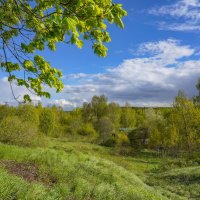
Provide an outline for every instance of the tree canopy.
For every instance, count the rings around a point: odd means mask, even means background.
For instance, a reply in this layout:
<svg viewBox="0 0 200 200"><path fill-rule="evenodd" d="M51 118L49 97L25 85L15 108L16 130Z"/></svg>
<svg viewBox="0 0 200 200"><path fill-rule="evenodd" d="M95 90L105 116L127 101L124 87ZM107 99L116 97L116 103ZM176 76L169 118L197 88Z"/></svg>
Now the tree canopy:
<svg viewBox="0 0 200 200"><path fill-rule="evenodd" d="M112 0L0 0L0 66L2 70L8 74L8 80L10 83L13 96L17 99L12 88L12 83L15 83L19 86L24 86L31 92L39 96L51 97L50 96L49 92L45 91L44 86L46 85L52 88L55 88L58 93L63 89L63 84L61 80L62 72L55 68L51 67L50 63L45 60L41 55L37 55L37 50L44 50L47 46L51 51L56 51L56 43L61 42L68 44L74 44L81 48L84 40L90 40L95 54L105 58L107 50L105 43L112 41L109 34L107 31L107 23L114 23L122 28L124 27L122 19L127 14L120 4L113 3ZM24 101L31 101L30 97L28 94L24 96Z"/></svg>

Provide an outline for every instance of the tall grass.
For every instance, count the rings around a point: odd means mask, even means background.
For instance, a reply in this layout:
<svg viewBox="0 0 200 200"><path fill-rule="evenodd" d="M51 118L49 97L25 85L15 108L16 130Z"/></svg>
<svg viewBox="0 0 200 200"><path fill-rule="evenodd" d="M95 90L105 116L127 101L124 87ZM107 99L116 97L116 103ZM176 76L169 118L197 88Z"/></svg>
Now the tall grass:
<svg viewBox="0 0 200 200"><path fill-rule="evenodd" d="M117 200L125 199L123 200L161 200L166 198L150 187L146 185L132 172L128 171L125 169L108 160L89 155L83 154L82 152L71 149L71 151L57 150L48 148L44 149L40 148L25 148L0 144L0 159L7 160L14 160L18 162L27 162L36 164L39 166L41 173L47 173L54 177L57 181L50 189L41 183L28 183L20 178L7 173L4 169L1 169L1 181L6 180L4 183L0 184L0 198L14 199L12 198L21 199L23 195L27 199L78 199Z"/></svg>

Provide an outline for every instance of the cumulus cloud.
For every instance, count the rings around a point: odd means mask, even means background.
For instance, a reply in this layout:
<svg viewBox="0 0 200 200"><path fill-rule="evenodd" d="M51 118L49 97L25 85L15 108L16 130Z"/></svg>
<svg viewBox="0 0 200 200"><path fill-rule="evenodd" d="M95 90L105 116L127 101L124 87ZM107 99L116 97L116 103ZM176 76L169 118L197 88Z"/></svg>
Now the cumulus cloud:
<svg viewBox="0 0 200 200"><path fill-rule="evenodd" d="M75 102L69 101L65 99L57 99L55 100L51 100L50 104L53 105L55 105L61 107L65 110L70 110L77 107L77 104Z"/></svg>
<svg viewBox="0 0 200 200"><path fill-rule="evenodd" d="M199 31L200 29L200 1L198 0L179 0L174 3L170 5L160 6L162 7L156 7L149 10L148 13L154 15L159 16L159 15L172 17L175 22L168 22L164 21L159 23L159 29L163 30L164 29L175 31Z"/></svg>
<svg viewBox="0 0 200 200"><path fill-rule="evenodd" d="M195 49L185 45L181 45L180 41L169 39L168 40L156 42L150 42L140 45L138 52L141 55L135 58L124 60L121 64L116 67L111 69L107 69L106 73L95 75L88 75L86 74L84 79L81 78L79 85L66 85L65 90L68 97L72 96L76 98L77 105L81 104L83 99L89 100L93 95L104 94L111 100L121 103L128 101L137 106L161 106L170 105L172 102L179 89L184 89L191 98L196 92L195 84L200 74L200 60L192 59L191 58L195 53ZM95 77L92 80L91 76Z"/></svg>
<svg viewBox="0 0 200 200"><path fill-rule="evenodd" d="M193 49L188 46L180 46L180 42L176 40L170 39L166 40L168 41L161 41L153 43L151 42L142 44L139 49L139 53L152 53L154 59L157 59L164 62L163 64L172 64L176 62L179 59L190 56L194 54L194 49Z"/></svg>

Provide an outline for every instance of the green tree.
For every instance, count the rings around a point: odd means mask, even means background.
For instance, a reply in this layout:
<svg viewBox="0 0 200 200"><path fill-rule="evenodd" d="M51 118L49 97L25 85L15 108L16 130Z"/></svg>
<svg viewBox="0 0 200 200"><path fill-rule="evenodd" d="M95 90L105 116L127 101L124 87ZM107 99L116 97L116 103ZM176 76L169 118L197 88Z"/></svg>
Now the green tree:
<svg viewBox="0 0 200 200"><path fill-rule="evenodd" d="M29 122L23 122L16 116L8 116L1 121L0 126L1 127L0 132L0 141L4 143L6 143L23 146L28 146L43 145L44 141L44 138L39 135L38 132L37 127L33 124Z"/></svg>
<svg viewBox="0 0 200 200"><path fill-rule="evenodd" d="M174 110L174 122L176 123L176 127L178 128L180 136L182 148L186 149L189 153L197 146L198 146L197 142L199 141L199 132L200 128L199 124L200 120L200 115L199 108L195 106L193 102L189 100L184 92L185 91L179 91L179 92L176 98L173 106Z"/></svg>
<svg viewBox="0 0 200 200"><path fill-rule="evenodd" d="M107 98L103 95L99 96L94 95L96 96L93 96L91 102L89 103L84 103L83 106L83 112L82 114L84 121L89 122L91 122L90 121L95 123L101 118L105 116L107 116L108 110Z"/></svg>
<svg viewBox="0 0 200 200"><path fill-rule="evenodd" d="M131 106L127 103L126 103L124 108L122 108L121 115L121 127L126 128L134 128L136 125L136 121L135 110L131 108Z"/></svg>
<svg viewBox="0 0 200 200"><path fill-rule="evenodd" d="M74 44L81 48L83 45L83 40L91 40L94 53L100 56L106 56L107 49L104 44L111 41L107 28L108 23L114 23L123 29L122 17L126 16L126 11L122 9L122 5L114 3L110 0L46 0L5 0L0 0L0 53L1 61L0 65L3 70L8 73L8 81L15 81L19 86L23 86L40 96L50 97L50 94L42 88L44 84L55 88L57 92L61 91L63 87L63 84L60 79L62 75L61 71L51 67L49 63L41 56L34 53L38 50L44 50L47 45L51 51L56 51L56 44L59 42ZM24 95L24 101L31 101L29 95ZM17 71L23 72L23 76L18 75Z"/></svg>
<svg viewBox="0 0 200 200"><path fill-rule="evenodd" d="M101 138L103 142L103 143L107 141L107 140L111 138L112 134L114 131L114 126L111 121L108 117L103 117L98 121L97 130L100 134Z"/></svg>
<svg viewBox="0 0 200 200"><path fill-rule="evenodd" d="M93 116L94 118L92 110L91 103L84 102L83 104L82 115L83 121L87 123L88 122L92 122Z"/></svg>
<svg viewBox="0 0 200 200"><path fill-rule="evenodd" d="M107 109L108 107L107 102L107 98L103 95L99 96L94 96L91 101L91 105L92 109L95 119L99 120L101 118L107 115Z"/></svg>
<svg viewBox="0 0 200 200"><path fill-rule="evenodd" d="M16 111L17 116L21 119L22 122L30 122L31 124L35 124L37 127L39 124L39 112L38 114L37 110L34 105L28 104L24 104L26 105L19 105L17 109L17 113Z"/></svg>
<svg viewBox="0 0 200 200"><path fill-rule="evenodd" d="M72 136L78 134L82 128L83 126L82 114L82 110L79 108L78 108L74 110L69 113L68 112L65 116L65 119L66 133L72 135Z"/></svg>
<svg viewBox="0 0 200 200"><path fill-rule="evenodd" d="M0 122L5 118L9 116L12 116L16 114L16 109L17 108L6 105L0 105Z"/></svg>
<svg viewBox="0 0 200 200"><path fill-rule="evenodd" d="M164 132L165 122L164 118L163 117L160 113L156 113L154 109L153 108L149 108L145 110L145 117L144 126L148 131L150 136L149 137L149 142L150 146L156 148L163 147Z"/></svg>
<svg viewBox="0 0 200 200"><path fill-rule="evenodd" d="M40 113L39 118L39 125L40 131L47 135L50 135L54 129L55 125L55 116L51 108L43 108Z"/></svg>
<svg viewBox="0 0 200 200"><path fill-rule="evenodd" d="M117 130L120 126L120 120L121 114L121 110L120 106L116 103L112 102L113 103L109 103L108 106L108 114L107 114L110 119Z"/></svg>

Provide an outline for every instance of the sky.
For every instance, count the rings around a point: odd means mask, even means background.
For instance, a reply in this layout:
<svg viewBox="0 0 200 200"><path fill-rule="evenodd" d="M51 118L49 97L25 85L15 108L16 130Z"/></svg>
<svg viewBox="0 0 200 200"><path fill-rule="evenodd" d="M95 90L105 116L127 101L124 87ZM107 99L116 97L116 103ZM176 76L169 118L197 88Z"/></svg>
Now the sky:
<svg viewBox="0 0 200 200"><path fill-rule="evenodd" d="M171 105L179 90L184 90L190 98L198 94L195 86L200 75L200 0L116 0L112 2L122 3L124 9L128 12L128 16L123 19L125 27L123 30L114 25L109 25L108 30L112 39L111 43L107 44L108 49L108 54L106 58L100 58L93 53L90 42L86 42L83 48L79 49L75 46L58 43L56 53L46 50L40 53L50 62L52 66L62 70L64 76L62 80L65 86L62 92L58 94L52 89L50 90L52 97L48 99L32 96L33 101L41 100L44 105L55 104L63 107L66 111L80 106L85 102L89 102L94 95L99 95L103 94L107 97L109 101L114 101L123 106L127 101L133 106L167 106ZM6 76L0 74L0 103L9 102L13 102L13 99ZM24 88L13 86L17 96L27 93Z"/></svg>

